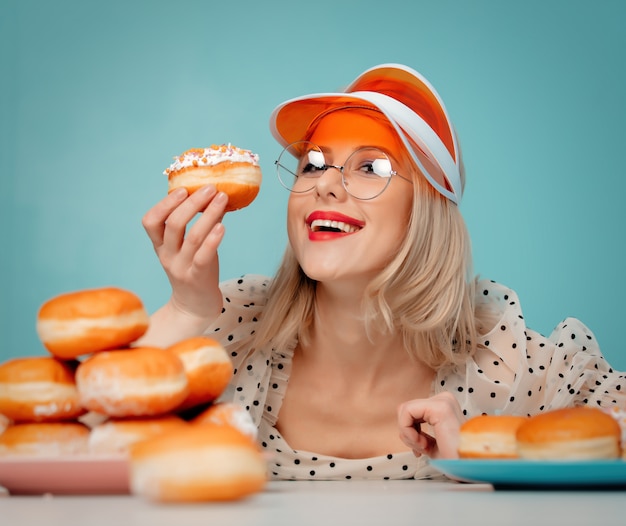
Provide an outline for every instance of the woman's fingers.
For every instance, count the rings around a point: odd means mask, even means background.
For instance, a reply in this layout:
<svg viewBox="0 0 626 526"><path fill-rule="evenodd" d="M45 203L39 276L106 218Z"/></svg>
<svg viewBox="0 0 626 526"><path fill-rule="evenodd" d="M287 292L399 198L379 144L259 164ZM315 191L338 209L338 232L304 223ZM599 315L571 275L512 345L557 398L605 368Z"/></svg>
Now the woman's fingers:
<svg viewBox="0 0 626 526"><path fill-rule="evenodd" d="M213 185L208 185L195 192L182 202L172 211L166 219L162 245L163 249L170 253L176 253L182 248L186 235L189 223L200 213L204 212L210 205L211 201L215 196L217 192Z"/></svg>
<svg viewBox="0 0 626 526"><path fill-rule="evenodd" d="M206 248L216 250L217 246L209 242L212 240L211 235L215 230L218 224L220 224L224 214L224 210L228 200L227 195L220 191L213 197L192 226L188 230L180 247L181 256L185 259L196 262L195 259L201 249Z"/></svg>
<svg viewBox="0 0 626 526"><path fill-rule="evenodd" d="M198 248L194 255L193 264L194 267L201 269L205 268L215 262L217 255L217 249L224 236L225 230L222 223L217 223L209 232L204 241Z"/></svg>
<svg viewBox="0 0 626 526"><path fill-rule="evenodd" d="M459 431L463 417L461 409L457 401L450 393L444 392L429 398L413 400L401 404L398 410L398 421L401 440L417 454L426 454L432 457L449 458L457 458ZM428 427L428 431L424 431L424 427Z"/></svg>
<svg viewBox="0 0 626 526"><path fill-rule="evenodd" d="M207 185L189 196L183 188L174 191L156 205L144 216L142 223L166 271L176 274L211 264L216 258L216 252L224 232L221 222L228 199L227 195L217 191L214 185Z"/></svg>
<svg viewBox="0 0 626 526"><path fill-rule="evenodd" d="M436 439L431 435L424 431L423 426L420 422L415 422L413 426L416 432L416 437L415 444L412 448L416 454L422 454L431 451L436 447L437 443Z"/></svg>
<svg viewBox="0 0 626 526"><path fill-rule="evenodd" d="M145 214L142 220L142 224L154 246L155 250L159 248L163 243L166 220L172 213L187 197L187 193L184 188L180 188L175 191L167 195L164 199L159 202Z"/></svg>

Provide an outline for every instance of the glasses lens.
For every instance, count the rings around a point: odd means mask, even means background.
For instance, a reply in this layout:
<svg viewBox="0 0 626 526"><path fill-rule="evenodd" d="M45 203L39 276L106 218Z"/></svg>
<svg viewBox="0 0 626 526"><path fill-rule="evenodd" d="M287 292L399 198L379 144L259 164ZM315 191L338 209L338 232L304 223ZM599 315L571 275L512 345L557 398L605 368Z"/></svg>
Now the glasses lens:
<svg viewBox="0 0 626 526"><path fill-rule="evenodd" d="M309 191L314 187L316 183L315 178L321 175L325 167L325 161L323 153L317 145L306 141L299 141L286 147L281 154L276 162L278 178L282 185L289 190L297 193Z"/></svg>
<svg viewBox="0 0 626 526"><path fill-rule="evenodd" d="M385 190L391 179L393 173L391 162L385 153L380 150L373 148L365 148L356 151L350 156L346 162L344 170L344 183L347 191L353 196L359 199L366 200L375 198Z"/></svg>

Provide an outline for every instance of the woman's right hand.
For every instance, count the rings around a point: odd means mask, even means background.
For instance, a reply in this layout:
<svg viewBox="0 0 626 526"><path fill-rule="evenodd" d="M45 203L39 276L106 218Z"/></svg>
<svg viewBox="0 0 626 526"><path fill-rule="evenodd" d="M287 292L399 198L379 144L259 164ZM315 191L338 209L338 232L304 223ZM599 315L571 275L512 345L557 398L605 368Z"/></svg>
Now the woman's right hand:
<svg viewBox="0 0 626 526"><path fill-rule="evenodd" d="M224 235L224 228L221 222L228 199L227 195L222 192L218 193L213 185L207 185L189 196L185 189L178 189L169 194L145 214L142 224L166 273L172 288L170 301L153 316L159 316L159 326L176 324L180 330L190 334L181 334L176 338L165 328L154 328L155 323L151 323L151 328L142 340L154 340L157 332L161 332L158 343L162 345L201 332L221 313L223 299L219 287L219 265L217 249ZM190 222L199 214L197 220L190 226Z"/></svg>

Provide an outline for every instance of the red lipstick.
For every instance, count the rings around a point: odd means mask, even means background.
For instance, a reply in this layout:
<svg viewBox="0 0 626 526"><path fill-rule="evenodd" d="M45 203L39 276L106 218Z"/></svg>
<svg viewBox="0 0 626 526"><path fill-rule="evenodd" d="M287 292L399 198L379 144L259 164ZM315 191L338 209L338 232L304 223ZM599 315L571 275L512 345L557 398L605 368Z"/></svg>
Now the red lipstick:
<svg viewBox="0 0 626 526"><path fill-rule="evenodd" d="M359 231L365 226L365 222L345 215L337 212L329 211L314 211L307 218L306 223L309 229L309 239L312 241L320 241L331 240L347 236Z"/></svg>

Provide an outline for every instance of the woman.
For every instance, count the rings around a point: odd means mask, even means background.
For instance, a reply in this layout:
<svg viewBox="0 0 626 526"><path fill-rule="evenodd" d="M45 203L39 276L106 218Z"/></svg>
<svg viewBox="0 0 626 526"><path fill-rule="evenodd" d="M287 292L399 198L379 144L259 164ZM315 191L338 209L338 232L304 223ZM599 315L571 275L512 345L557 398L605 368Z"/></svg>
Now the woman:
<svg viewBox="0 0 626 526"><path fill-rule="evenodd" d="M433 474L425 457L455 458L460 423L469 416L497 412L530 414L574 404L626 405L626 377L610 370L589 330L577 320L567 320L547 339L526 328L515 293L496 283L472 279L468 236L458 206L463 186L463 168L455 133L443 103L431 85L413 69L389 63L364 72L343 92L311 95L284 102L271 115L271 131L285 149L276 162L280 180L290 192L287 215L289 245L275 279L250 276L220 284L217 251L225 231L220 221L228 198L210 186L188 197L184 190L173 192L146 214L143 223L172 285L171 300L153 315L151 327L140 343L164 346L200 333L219 338L231 354L237 372L224 398L243 404L259 428L259 440L270 456L270 470L275 478L422 478ZM201 215L185 235L188 224L200 211Z"/></svg>

